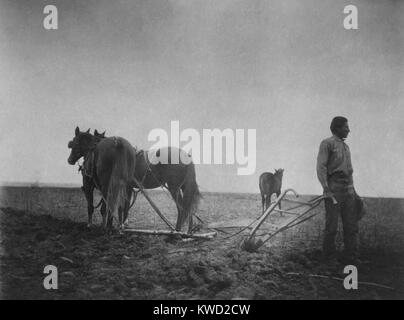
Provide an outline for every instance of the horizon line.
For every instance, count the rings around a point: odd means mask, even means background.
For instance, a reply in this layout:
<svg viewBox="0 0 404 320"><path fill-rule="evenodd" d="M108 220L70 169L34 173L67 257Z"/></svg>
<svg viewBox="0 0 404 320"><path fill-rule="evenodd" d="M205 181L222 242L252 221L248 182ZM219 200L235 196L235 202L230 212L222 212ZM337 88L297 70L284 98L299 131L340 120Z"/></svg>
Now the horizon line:
<svg viewBox="0 0 404 320"><path fill-rule="evenodd" d="M0 187L20 187L43 188L63 188L78 189L83 185L76 183L72 183L66 182L68 183L52 182L20 182L0 181ZM219 193L236 194L255 194L259 196L260 192L247 192L217 191L200 191L203 193L216 193L221 194ZM370 196L366 195L361 197L372 198L385 198L400 199L404 199L404 198L397 196ZM305 196L318 196L317 194L311 193L302 193L298 195ZM162 190L156 190L154 189L149 189L149 191L164 191Z"/></svg>

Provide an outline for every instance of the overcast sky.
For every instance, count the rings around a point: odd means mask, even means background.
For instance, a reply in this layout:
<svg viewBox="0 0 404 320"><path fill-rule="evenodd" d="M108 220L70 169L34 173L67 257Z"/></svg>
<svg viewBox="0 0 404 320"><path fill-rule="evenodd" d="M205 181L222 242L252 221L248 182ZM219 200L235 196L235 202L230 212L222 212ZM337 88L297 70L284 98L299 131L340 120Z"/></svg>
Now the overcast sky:
<svg viewBox="0 0 404 320"><path fill-rule="evenodd" d="M68 142L73 136L75 127L107 130L107 135L123 136L138 147L147 148L153 144L147 141L148 133L155 128L169 129L171 120L180 120L180 128L257 129L257 167L254 176L237 176L237 165L197 165L197 179L202 191L257 192L259 173L281 167L285 169L283 187L294 187L300 193L320 193L321 189L316 177L315 163L320 141L330 135L329 124L334 115L344 115L349 119L351 133L347 141L351 149L356 189L360 195L404 197L403 60L404 1L268 0L176 0L130 1L72 0L66 1L0 0L0 181L37 181L47 183L82 183L76 168L67 164ZM59 13L59 29L51 31L43 29L43 7L49 3L57 5ZM343 25L343 7L349 4L357 5L359 12L359 30L344 30Z"/></svg>

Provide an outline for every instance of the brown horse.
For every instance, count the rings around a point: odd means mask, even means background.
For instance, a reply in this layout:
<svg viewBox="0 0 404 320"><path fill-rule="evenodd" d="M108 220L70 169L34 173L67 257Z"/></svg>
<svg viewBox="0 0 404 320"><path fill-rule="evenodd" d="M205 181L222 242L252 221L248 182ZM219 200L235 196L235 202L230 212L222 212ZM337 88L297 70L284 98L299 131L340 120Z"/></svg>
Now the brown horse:
<svg viewBox="0 0 404 320"><path fill-rule="evenodd" d="M281 190L282 184L282 180L284 169L277 169L274 174L267 172L262 173L259 178L259 186L262 199L262 211L264 212L269 207L271 200L271 196L275 193L279 197ZM281 209L281 204L279 201L279 209Z"/></svg>
<svg viewBox="0 0 404 320"><path fill-rule="evenodd" d="M184 223L188 218L188 232L192 232L193 216L197 208L201 196L199 190L196 180L195 166L190 156L182 150L174 147L164 147L159 149L147 152L143 150L139 150L136 155L136 165L135 176L145 189L153 189L162 186L168 189L176 205L178 214L176 225L176 230L180 231ZM166 161L161 161L161 159L166 159ZM173 154L175 158L172 158Z"/></svg>
<svg viewBox="0 0 404 320"><path fill-rule="evenodd" d="M93 169L93 163L91 157L85 157L83 164L79 167L79 171L81 171L83 183L83 185L81 188L85 196L87 203L88 218L88 222L87 226L91 228L92 222L92 218L94 210L97 207L102 204L101 213L105 213L106 207L102 198L100 202L95 208L93 202L93 194L96 187L93 178L94 174ZM99 133L96 129L94 135L94 147L101 139L105 138L105 130L103 133ZM86 132L89 133L89 131Z"/></svg>
<svg viewBox="0 0 404 320"><path fill-rule="evenodd" d="M71 153L68 159L69 164L74 165L81 157L85 157L85 164L87 161L92 181L95 187L101 191L102 197L104 202L101 211L103 218L103 227L108 230L112 228L112 217L118 213L118 221L120 231L123 227L124 217L127 213L134 183L133 179L136 162L136 157L134 149L128 141L120 137L115 137L99 139L88 132L80 132L78 126L75 131L75 137L69 142L68 147L71 148Z"/></svg>

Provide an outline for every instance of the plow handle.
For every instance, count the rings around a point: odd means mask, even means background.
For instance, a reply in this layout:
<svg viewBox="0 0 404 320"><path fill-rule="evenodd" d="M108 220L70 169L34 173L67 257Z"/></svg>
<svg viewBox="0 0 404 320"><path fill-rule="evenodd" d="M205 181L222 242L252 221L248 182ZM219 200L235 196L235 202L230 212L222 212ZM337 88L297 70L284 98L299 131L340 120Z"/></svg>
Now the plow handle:
<svg viewBox="0 0 404 320"><path fill-rule="evenodd" d="M297 192L295 190L291 189L285 189L281 194L276 200L275 202L270 205L270 207L268 207L262 215L255 227L252 229L248 238L248 242L249 241L254 237L254 235L258 229L267 217L275 208L288 192L290 192L297 196Z"/></svg>

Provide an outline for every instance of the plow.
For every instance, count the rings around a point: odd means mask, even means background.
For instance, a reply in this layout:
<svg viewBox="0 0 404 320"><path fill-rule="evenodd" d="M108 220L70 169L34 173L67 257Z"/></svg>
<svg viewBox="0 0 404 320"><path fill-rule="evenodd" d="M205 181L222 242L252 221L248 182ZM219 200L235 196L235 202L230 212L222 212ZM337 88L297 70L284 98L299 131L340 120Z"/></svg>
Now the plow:
<svg viewBox="0 0 404 320"><path fill-rule="evenodd" d="M317 196L307 201L300 200L296 191L292 189L285 189L257 219L247 219L210 223L205 226L206 232L202 233L194 232L184 232L176 231L174 227L158 208L139 182L139 190L144 196L154 210L163 221L168 226L169 230L148 229L125 228L124 232L133 233L155 235L168 235L179 236L183 238L206 240L217 238L224 240L237 237L241 239L241 248L247 251L255 251L279 234L297 226L316 216L319 212L313 212L313 209L320 205L325 198L324 196ZM278 213L283 218L281 222L276 224L268 222L268 217ZM277 208L281 202L291 204L292 206L282 210ZM226 235L223 237L218 236L219 233ZM332 198L333 203L336 204L336 200ZM285 197L292 193L292 197Z"/></svg>
<svg viewBox="0 0 404 320"><path fill-rule="evenodd" d="M279 234L305 222L317 215L319 213L312 211L326 198L323 196L318 196L306 201L298 200L299 196L293 189L285 189L279 196L257 219L246 219L241 221L237 221L225 223L213 223L209 227L220 232L224 232L229 234L226 239L237 236L242 237L241 248L247 251L255 251ZM268 223L268 217L276 213L285 219L280 223ZM276 208L282 201L293 205L285 210ZM230 233L225 231L227 229L240 229L234 233ZM285 198L288 193L293 194L294 198ZM332 198L333 203L336 204L336 200Z"/></svg>

